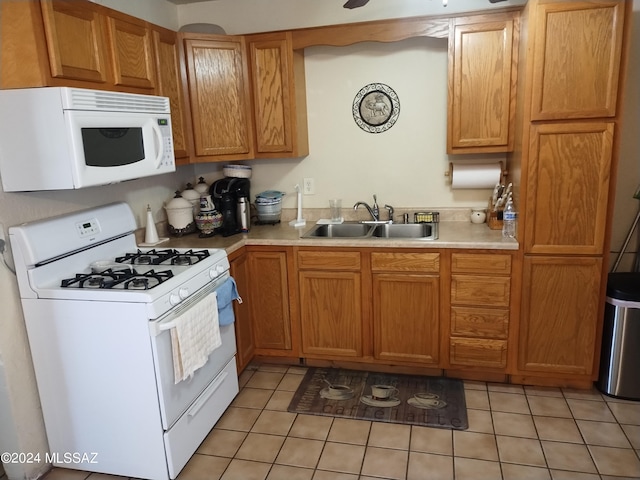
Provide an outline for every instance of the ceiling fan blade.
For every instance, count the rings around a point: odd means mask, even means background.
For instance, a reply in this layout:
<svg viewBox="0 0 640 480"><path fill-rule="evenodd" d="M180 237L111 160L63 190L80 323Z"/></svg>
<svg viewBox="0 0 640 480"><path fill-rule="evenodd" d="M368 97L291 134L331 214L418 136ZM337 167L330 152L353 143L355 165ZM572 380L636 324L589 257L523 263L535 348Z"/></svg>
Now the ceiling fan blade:
<svg viewBox="0 0 640 480"><path fill-rule="evenodd" d="M351 9L357 8L361 7L365 5L370 1L368 0L347 0L347 1L343 6L344 8Z"/></svg>

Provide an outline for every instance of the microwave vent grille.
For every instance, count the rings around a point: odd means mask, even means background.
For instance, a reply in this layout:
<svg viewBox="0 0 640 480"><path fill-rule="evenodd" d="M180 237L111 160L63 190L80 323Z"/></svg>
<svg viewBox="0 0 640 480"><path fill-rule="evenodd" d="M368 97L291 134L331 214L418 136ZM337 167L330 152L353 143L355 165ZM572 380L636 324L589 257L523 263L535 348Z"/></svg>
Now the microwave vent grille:
<svg viewBox="0 0 640 480"><path fill-rule="evenodd" d="M114 112L131 112L154 113L165 114L170 112L170 106L169 99L165 97L117 92L69 88L65 108L73 110L105 111Z"/></svg>

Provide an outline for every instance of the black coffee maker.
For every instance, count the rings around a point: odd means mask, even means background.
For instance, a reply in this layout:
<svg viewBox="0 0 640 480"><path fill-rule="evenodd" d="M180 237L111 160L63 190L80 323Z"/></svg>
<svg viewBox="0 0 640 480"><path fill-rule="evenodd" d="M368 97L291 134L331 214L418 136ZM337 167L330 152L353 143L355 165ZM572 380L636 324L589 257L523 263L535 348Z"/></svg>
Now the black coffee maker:
<svg viewBox="0 0 640 480"><path fill-rule="evenodd" d="M219 230L224 237L240 233L244 233L249 231L249 217L250 181L246 178L226 177L216 181L210 186L209 192L216 208L222 215L222 225Z"/></svg>

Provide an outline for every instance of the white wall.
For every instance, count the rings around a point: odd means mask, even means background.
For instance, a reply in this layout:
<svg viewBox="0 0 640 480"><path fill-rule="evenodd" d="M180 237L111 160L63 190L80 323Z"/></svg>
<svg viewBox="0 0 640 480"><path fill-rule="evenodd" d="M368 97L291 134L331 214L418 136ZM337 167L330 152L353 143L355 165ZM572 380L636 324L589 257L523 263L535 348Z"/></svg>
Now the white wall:
<svg viewBox="0 0 640 480"><path fill-rule="evenodd" d="M636 190L640 185L640 56L638 52L640 48L640 0L633 0L633 15L628 68L627 72L623 108L621 143L615 200L615 207L613 219L614 225L611 246L612 254L610 260L613 266L640 207L640 200L632 198ZM622 258L618 271L631 271L634 259L634 253L638 248L640 225L637 226L636 231L627 248L626 253Z"/></svg>
<svg viewBox="0 0 640 480"><path fill-rule="evenodd" d="M219 25L224 28L227 34L240 34L292 29L307 27L426 15L450 15L458 13L524 5L527 0L508 0L493 4L486 0L449 0L447 7L443 6L442 0L372 0L364 7L350 10L342 7L346 0L218 0L201 2L180 6L178 12L180 25L207 22Z"/></svg>
<svg viewBox="0 0 640 480"><path fill-rule="evenodd" d="M129 15L140 18L160 26L177 31L179 28L177 6L164 0L88 0L93 2L122 12Z"/></svg>

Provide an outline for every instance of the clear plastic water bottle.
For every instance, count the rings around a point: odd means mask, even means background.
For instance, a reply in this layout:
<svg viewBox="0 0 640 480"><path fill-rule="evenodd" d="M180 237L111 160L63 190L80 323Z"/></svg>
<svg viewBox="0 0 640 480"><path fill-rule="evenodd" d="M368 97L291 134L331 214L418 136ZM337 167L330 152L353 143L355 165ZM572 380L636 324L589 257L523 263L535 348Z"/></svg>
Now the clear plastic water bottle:
<svg viewBox="0 0 640 480"><path fill-rule="evenodd" d="M511 196L509 196L503 212L503 221L502 234L503 238L516 238L516 231L517 213Z"/></svg>

